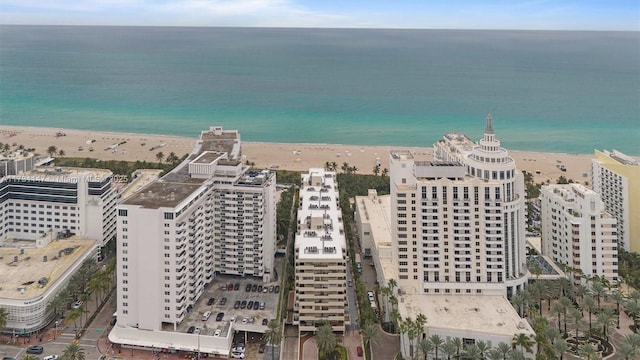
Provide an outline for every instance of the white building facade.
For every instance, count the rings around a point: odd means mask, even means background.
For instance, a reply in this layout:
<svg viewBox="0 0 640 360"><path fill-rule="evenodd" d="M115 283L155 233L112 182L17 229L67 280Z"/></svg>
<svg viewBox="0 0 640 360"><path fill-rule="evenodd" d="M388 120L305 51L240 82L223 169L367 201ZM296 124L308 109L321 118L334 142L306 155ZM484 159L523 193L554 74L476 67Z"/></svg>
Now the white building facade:
<svg viewBox="0 0 640 360"><path fill-rule="evenodd" d="M0 247L9 239L31 240L35 241L46 234L56 237L58 233L64 232L96 240L99 247L116 237L116 216L115 211L119 196L118 192L112 188L113 175L109 170L59 167L36 167L17 175L10 175L0 178Z"/></svg>
<svg viewBox="0 0 640 360"><path fill-rule="evenodd" d="M196 334L175 334L175 329L185 318L188 308L194 305L208 284L219 274L251 276L262 281L272 281L276 240L275 228L276 196L276 174L269 171L252 171L240 161L240 136L237 131L225 131L218 127L213 127L208 131L203 131L191 155L170 173L140 190L118 206L118 321L110 335L111 342L168 348L189 348L196 338ZM220 341L201 336L203 344L210 343L212 353ZM223 342L227 352L230 344ZM164 343L154 339L168 339ZM163 327L174 331L162 331Z"/></svg>
<svg viewBox="0 0 640 360"><path fill-rule="evenodd" d="M484 136L477 145L462 134L448 134L434 145L434 162L416 161L409 151L391 151L390 156L392 237L395 252L398 256L399 287L409 294L477 294L509 296L522 289L527 280L525 227L524 179L506 149L502 148L494 133L489 115Z"/></svg>
<svg viewBox="0 0 640 360"><path fill-rule="evenodd" d="M540 195L541 202L542 242L543 254L549 256L554 262L564 264L589 276L603 276L612 283L618 280L618 261L617 222L616 218L605 212L603 203L598 194L580 184L568 184L566 185L547 185L542 187ZM577 272L573 281L581 281L580 276Z"/></svg>
<svg viewBox="0 0 640 360"><path fill-rule="evenodd" d="M295 238L295 287L294 324L298 323L300 332L315 331L321 322L326 322L337 332L345 332L345 326L351 324L348 315L347 282L347 250L341 211L339 205L338 185L335 172L330 172L320 168L312 168L307 174L303 174L300 192L297 232Z"/></svg>

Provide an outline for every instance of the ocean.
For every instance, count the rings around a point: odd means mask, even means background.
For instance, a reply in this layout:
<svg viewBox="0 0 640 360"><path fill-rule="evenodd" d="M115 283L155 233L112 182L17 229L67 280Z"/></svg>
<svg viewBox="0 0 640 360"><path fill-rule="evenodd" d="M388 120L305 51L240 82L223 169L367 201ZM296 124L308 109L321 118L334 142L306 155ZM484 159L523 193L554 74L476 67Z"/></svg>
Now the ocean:
<svg viewBox="0 0 640 360"><path fill-rule="evenodd" d="M616 149L636 156L640 155L640 32L609 32L314 29L45 26L0 26L0 124L192 136L214 124L240 131L245 141L411 146L430 146L448 131L464 132L475 140L482 136L487 112L493 114L495 132L505 148L516 150L592 154L594 149Z"/></svg>

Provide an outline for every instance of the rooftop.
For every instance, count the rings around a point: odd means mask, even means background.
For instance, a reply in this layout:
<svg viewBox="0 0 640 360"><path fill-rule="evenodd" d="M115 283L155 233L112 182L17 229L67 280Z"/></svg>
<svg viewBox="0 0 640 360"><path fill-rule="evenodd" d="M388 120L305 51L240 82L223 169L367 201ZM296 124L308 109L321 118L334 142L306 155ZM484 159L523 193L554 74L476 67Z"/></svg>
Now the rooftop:
<svg viewBox="0 0 640 360"><path fill-rule="evenodd" d="M41 248L36 248L33 241L7 241L8 246L0 247L0 298L15 299L31 299L43 293L65 273L71 265L88 252L95 248L96 241L73 236L69 238L51 241L48 245ZM21 255L21 248L25 251ZM47 260L43 261L46 255ZM15 261L16 256L18 261Z"/></svg>
<svg viewBox="0 0 640 360"><path fill-rule="evenodd" d="M400 311L403 317L411 317L415 319L418 314L424 314L428 320L426 326L445 330L482 333L511 337L515 334L520 333L534 334L526 320L520 318L515 310L506 298L502 296L481 295L466 295L462 296L448 295L420 295L401 295L399 299Z"/></svg>
<svg viewBox="0 0 640 360"><path fill-rule="evenodd" d="M203 184L205 179L193 179L188 182L179 183L173 182L166 182L161 180L153 182L127 198L122 204L125 205L139 205L145 208L150 208L155 209L165 207L175 207L199 189Z"/></svg>
<svg viewBox="0 0 640 360"><path fill-rule="evenodd" d="M61 167L45 166L40 166L34 168L31 170L19 175L11 175L8 177L12 177L26 180L60 182L102 182L112 175L111 171L106 169L88 168Z"/></svg>
<svg viewBox="0 0 640 360"><path fill-rule="evenodd" d="M36 155L33 153L31 153L25 150L10 150L8 151L4 151L0 152L0 161L7 160L18 160L33 157Z"/></svg>
<svg viewBox="0 0 640 360"><path fill-rule="evenodd" d="M213 162L217 159L224 155L224 153L213 151L203 151L195 160L191 161L194 163L203 164L209 164Z"/></svg>
<svg viewBox="0 0 640 360"><path fill-rule="evenodd" d="M156 169L139 169L134 173L134 177L130 183L124 189L121 194L123 201L144 187L157 180L162 172L162 170Z"/></svg>
<svg viewBox="0 0 640 360"><path fill-rule="evenodd" d="M299 249L298 258L337 258L343 258L343 251L346 245L341 212L338 206L338 192L335 172L328 172L320 168L310 169L308 174L303 174L303 184L300 190L301 204L298 211L298 231L295 238L295 248Z"/></svg>

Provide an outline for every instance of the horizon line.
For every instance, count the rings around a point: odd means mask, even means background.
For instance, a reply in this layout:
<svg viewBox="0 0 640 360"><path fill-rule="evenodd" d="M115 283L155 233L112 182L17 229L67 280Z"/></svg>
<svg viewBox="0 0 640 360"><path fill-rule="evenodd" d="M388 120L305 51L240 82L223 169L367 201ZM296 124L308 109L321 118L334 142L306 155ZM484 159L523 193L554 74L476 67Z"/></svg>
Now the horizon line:
<svg viewBox="0 0 640 360"><path fill-rule="evenodd" d="M440 31L516 31L547 32L621 32L640 33L640 29L623 30L619 29L534 29L524 28L520 29L516 28L443 28L395 27L382 27L378 28L370 27L343 27L291 26L236 26L182 25L135 25L113 24L28 24L6 23L0 23L0 26L13 26L56 27L94 27L133 28L208 28L231 29L273 29L292 30L296 29L313 30L389 30L398 31L417 30Z"/></svg>

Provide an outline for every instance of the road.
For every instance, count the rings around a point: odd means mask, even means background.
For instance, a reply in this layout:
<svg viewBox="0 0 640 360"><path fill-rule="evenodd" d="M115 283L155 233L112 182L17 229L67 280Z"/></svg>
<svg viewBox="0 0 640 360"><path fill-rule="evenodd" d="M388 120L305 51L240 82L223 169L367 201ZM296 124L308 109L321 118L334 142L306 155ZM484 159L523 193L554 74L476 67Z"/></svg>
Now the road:
<svg viewBox="0 0 640 360"><path fill-rule="evenodd" d="M13 357L20 360L26 353L26 349L31 345L40 344L44 349L44 353L38 356L42 358L49 355L61 355L65 348L73 342L75 336L73 323L72 323L58 329L58 335L54 337L54 329L52 328L43 335L41 344L35 336L31 342L26 344L18 337L19 343L15 345L0 345L0 355ZM97 341L100 336L107 328L113 313L115 311L113 307L106 304L85 332L85 334L77 344L84 349L85 353L86 359L100 359L100 354L97 348ZM89 311L95 311L94 297L88 303Z"/></svg>

